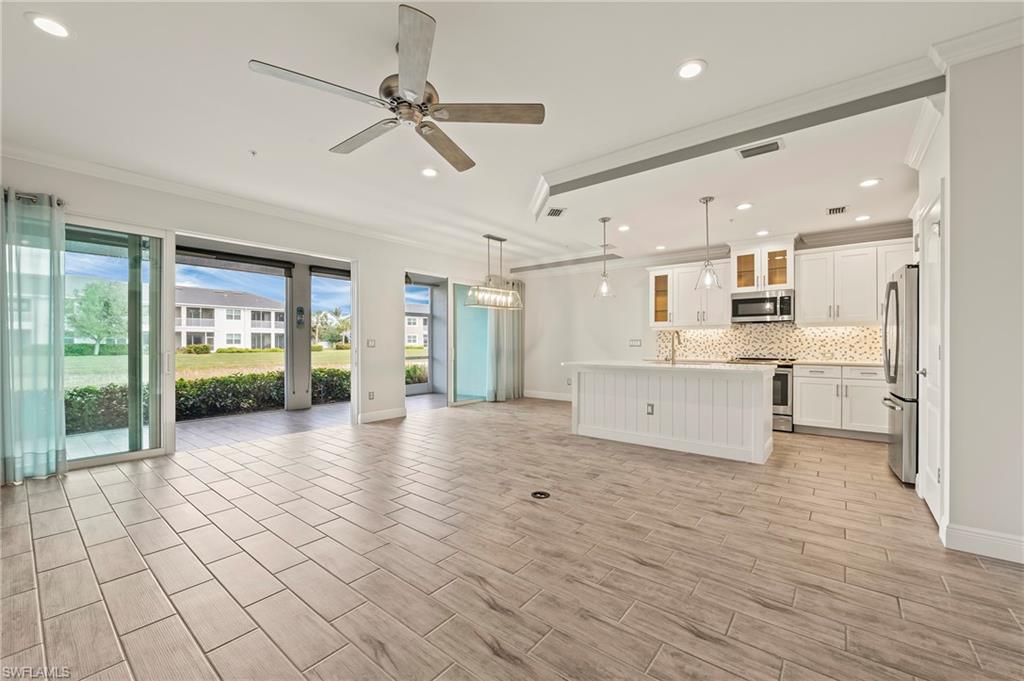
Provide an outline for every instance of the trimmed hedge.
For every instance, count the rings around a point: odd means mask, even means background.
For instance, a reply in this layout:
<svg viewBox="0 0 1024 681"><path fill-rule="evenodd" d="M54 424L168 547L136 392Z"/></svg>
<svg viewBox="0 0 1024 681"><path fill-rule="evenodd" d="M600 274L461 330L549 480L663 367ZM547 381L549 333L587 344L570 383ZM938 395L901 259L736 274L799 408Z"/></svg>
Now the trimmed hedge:
<svg viewBox="0 0 1024 681"><path fill-rule="evenodd" d="M177 349L177 352L183 354L210 354L211 350L211 346L208 344L191 344Z"/></svg>
<svg viewBox="0 0 1024 681"><path fill-rule="evenodd" d="M224 348L219 348L214 351L217 354L228 354L251 353L261 353L284 352L284 348L254 348L232 347L222 347Z"/></svg>
<svg viewBox="0 0 1024 681"><path fill-rule="evenodd" d="M64 344L64 356L91 356L96 354L95 349L95 345L91 343ZM128 354L128 344L101 344L99 350L99 355L104 356L122 356Z"/></svg>
<svg viewBox="0 0 1024 681"><path fill-rule="evenodd" d="M272 371L192 379L178 379L175 384L177 421L284 408L284 371ZM127 385L112 384L105 386L87 386L65 390L66 433L71 434L126 427L128 420ZM315 368L312 372L312 403L320 404L350 400L351 377L349 369Z"/></svg>
<svg viewBox="0 0 1024 681"><path fill-rule="evenodd" d="M347 350L351 349L351 344L347 342L336 342L333 346L333 350Z"/></svg>
<svg viewBox="0 0 1024 681"><path fill-rule="evenodd" d="M324 346L317 344L312 344L310 348L312 352L319 352L324 350Z"/></svg>
<svg viewBox="0 0 1024 681"><path fill-rule="evenodd" d="M405 381L406 385L413 384L426 383L428 379L427 367L422 364L408 364L405 368Z"/></svg>

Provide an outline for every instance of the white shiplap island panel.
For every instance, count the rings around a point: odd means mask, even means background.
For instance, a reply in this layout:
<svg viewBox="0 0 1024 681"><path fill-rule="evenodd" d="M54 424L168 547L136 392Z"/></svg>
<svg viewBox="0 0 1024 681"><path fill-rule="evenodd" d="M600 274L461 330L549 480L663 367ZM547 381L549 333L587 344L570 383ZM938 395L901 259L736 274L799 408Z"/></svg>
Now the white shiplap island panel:
<svg viewBox="0 0 1024 681"><path fill-rule="evenodd" d="M573 370L572 411L572 432L580 435L645 445L754 463L764 463L772 451L772 380L774 366L702 363L698 364L610 361L573 361L562 363Z"/></svg>

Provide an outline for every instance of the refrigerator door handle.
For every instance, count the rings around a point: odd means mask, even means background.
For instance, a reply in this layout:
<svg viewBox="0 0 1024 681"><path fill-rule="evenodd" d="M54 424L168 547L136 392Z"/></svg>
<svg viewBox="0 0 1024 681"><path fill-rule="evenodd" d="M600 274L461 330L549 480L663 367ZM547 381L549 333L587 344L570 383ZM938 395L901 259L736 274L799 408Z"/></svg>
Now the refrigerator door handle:
<svg viewBox="0 0 1024 681"><path fill-rule="evenodd" d="M887 408L891 410L900 412L903 411L903 407L900 406L895 403L888 397L883 397L881 401L883 405Z"/></svg>

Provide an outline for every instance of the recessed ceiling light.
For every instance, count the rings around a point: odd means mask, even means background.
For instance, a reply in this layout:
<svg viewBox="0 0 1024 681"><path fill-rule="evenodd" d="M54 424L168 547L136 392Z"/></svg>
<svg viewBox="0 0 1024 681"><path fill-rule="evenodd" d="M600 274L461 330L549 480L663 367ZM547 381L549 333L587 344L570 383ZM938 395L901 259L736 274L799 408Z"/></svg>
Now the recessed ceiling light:
<svg viewBox="0 0 1024 681"><path fill-rule="evenodd" d="M763 237L763 236L767 236L770 232L767 230L760 230L756 232L756 236Z"/></svg>
<svg viewBox="0 0 1024 681"><path fill-rule="evenodd" d="M876 186L882 181L881 178L869 178L860 182L859 186L863 188L868 188Z"/></svg>
<svg viewBox="0 0 1024 681"><path fill-rule="evenodd" d="M63 38L68 36L69 32L62 24L55 20L35 12L27 12L24 17L40 30L54 36Z"/></svg>
<svg viewBox="0 0 1024 681"><path fill-rule="evenodd" d="M748 202L744 202L737 205L735 209L742 211L748 210L752 208L753 204Z"/></svg>
<svg viewBox="0 0 1024 681"><path fill-rule="evenodd" d="M436 169L427 167L421 170L421 174L425 177L432 178L437 176L438 172Z"/></svg>
<svg viewBox="0 0 1024 681"><path fill-rule="evenodd" d="M667 247L663 245L659 245L655 247L655 250L665 250L666 248Z"/></svg>
<svg viewBox="0 0 1024 681"><path fill-rule="evenodd" d="M680 66L677 73L680 78L685 79L691 79L697 77L706 69L707 65L705 61L698 59L693 59L687 61Z"/></svg>
<svg viewBox="0 0 1024 681"><path fill-rule="evenodd" d="M855 218L855 221L859 222L863 222L867 221L871 219L871 216L867 215L860 215Z"/></svg>
<svg viewBox="0 0 1024 681"><path fill-rule="evenodd" d="M630 230L630 226L625 224L618 226L618 231L622 232L626 232Z"/></svg>

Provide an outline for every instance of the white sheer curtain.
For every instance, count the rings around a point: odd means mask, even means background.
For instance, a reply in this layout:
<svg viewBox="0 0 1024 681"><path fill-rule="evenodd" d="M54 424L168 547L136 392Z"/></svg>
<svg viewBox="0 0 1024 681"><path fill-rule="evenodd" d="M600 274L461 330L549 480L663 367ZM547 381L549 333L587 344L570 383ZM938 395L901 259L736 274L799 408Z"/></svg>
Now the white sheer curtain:
<svg viewBox="0 0 1024 681"><path fill-rule="evenodd" d="M63 380L64 274L64 215L62 202L51 195L26 193L4 188L3 209L0 218L0 354L0 452L3 484L19 483L26 478L40 477L64 472L66 464Z"/></svg>
<svg viewBox="0 0 1024 681"><path fill-rule="evenodd" d="M488 401L506 401L523 397L524 383L524 311L491 310L489 347L491 363L494 369L488 375ZM525 307L526 301L523 281L507 281L520 294Z"/></svg>

